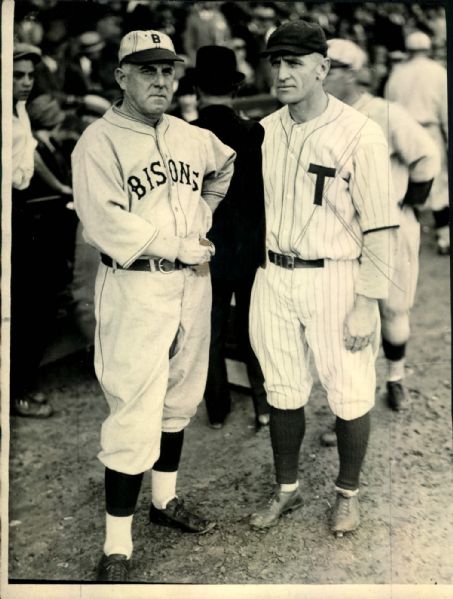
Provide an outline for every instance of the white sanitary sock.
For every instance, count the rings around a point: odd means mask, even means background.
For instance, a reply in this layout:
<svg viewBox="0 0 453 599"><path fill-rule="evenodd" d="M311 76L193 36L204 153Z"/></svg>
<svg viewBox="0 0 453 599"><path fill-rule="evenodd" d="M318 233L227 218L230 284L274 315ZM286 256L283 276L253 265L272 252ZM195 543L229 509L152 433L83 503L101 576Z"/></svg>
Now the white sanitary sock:
<svg viewBox="0 0 453 599"><path fill-rule="evenodd" d="M152 470L151 473L152 497L152 504L158 509L164 509L169 501L173 499L176 495L176 491L177 471L171 472L165 472Z"/></svg>
<svg viewBox="0 0 453 599"><path fill-rule="evenodd" d="M133 515L120 517L111 515L106 512L106 536L104 546L104 552L107 556L113 554L125 554L129 560L131 556L133 548L132 537L132 525Z"/></svg>
<svg viewBox="0 0 453 599"><path fill-rule="evenodd" d="M404 379L405 371L405 358L395 361L387 360L388 369L388 373L387 380L392 382L397 381Z"/></svg>
<svg viewBox="0 0 453 599"><path fill-rule="evenodd" d="M287 493L292 492L298 488L299 487L299 483L297 480L295 483L287 484L280 484L280 490Z"/></svg>

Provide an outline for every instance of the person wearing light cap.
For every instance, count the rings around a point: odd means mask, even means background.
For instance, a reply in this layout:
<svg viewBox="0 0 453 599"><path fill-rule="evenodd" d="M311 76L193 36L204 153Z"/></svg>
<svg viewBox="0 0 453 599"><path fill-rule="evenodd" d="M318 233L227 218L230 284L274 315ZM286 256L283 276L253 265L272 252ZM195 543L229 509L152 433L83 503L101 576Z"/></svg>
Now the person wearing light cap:
<svg viewBox="0 0 453 599"><path fill-rule="evenodd" d="M29 186L35 172L35 159L37 142L33 136L26 106L27 101L33 88L35 68L41 59L41 49L28 43L16 42L13 49L13 68L12 85L13 97L12 142L12 195L11 218L11 318L10 383L11 415L36 418L47 418L52 415L53 409L43 393L36 388L36 380L39 366L44 353L52 316L48 301L49 290L45 287L45 276L36 269L29 269L30 255L39 261L43 256L43 247L35 229L36 223L32 222L27 204Z"/></svg>
<svg viewBox="0 0 453 599"><path fill-rule="evenodd" d="M115 78L123 93L122 100L86 129L72 154L74 201L76 210L84 228L85 239L102 254L95 289L96 332L95 337L95 370L110 410L102 426L100 460L105 467L106 527L104 553L99 563L97 579L103 583L128 580L132 550L132 521L144 472L151 469L152 494L149 515L151 523L175 527L188 532L204 534L213 528L213 522L188 510L176 493L176 481L185 428L202 400L208 365L211 289L208 262L216 249L205 237L211 226L213 213L227 191L233 171L235 153L211 133L164 113L170 105L175 75L174 63L179 60L170 38L164 32L152 31L131 31L121 41Z"/></svg>
<svg viewBox="0 0 453 599"><path fill-rule="evenodd" d="M359 480L370 431L370 415L375 395L375 363L379 346L379 321L378 300L387 298L393 246L398 219L389 172L387 143L379 126L359 112L325 92L324 85L331 67L324 32L320 26L300 20L283 24L270 36L265 53L271 63L277 97L285 106L261 120L265 133L262 149L266 216L267 265L257 271L252 292L250 326L252 346L262 366L270 411L270 435L278 487L270 501L251 516L250 525L259 530L276 525L282 515L301 507L303 499L298 480L298 461L305 430L305 406L309 400L312 384L311 363L313 359L336 421L339 461L339 472L335 482L336 500L331 515L330 528L338 537L359 527ZM314 492L307 487L305 495L314 499Z"/></svg>
<svg viewBox="0 0 453 599"><path fill-rule="evenodd" d="M385 98L403 105L416 121L425 128L435 142L441 157L441 170L435 180L426 206L432 209L435 224L438 254L448 255L450 251L450 234L449 223L450 217L448 179L448 118L447 73L445 67L429 57L431 50L431 41L428 35L420 31L412 31L406 38L405 43L409 57L407 61L396 66L390 76L384 91Z"/></svg>
<svg viewBox="0 0 453 599"><path fill-rule="evenodd" d="M440 155L431 137L411 116L402 106L379 97L375 97L361 89L357 79L368 58L361 48L351 41L343 39L328 40L328 56L331 61L331 68L325 82L325 89L339 99L358 110L379 124L386 136L389 145L394 191L394 201L399 208L400 226L398 230L394 272L392 278L388 298L379 301L382 325L382 341L384 354L387 360L386 400L389 407L397 412L408 407L409 396L404 384L405 371L404 360L410 333L410 310L414 302L418 273L418 258L420 247L420 227L417 217L417 211L427 199L433 183L440 169ZM323 435L323 444L336 444L335 436L330 433Z"/></svg>

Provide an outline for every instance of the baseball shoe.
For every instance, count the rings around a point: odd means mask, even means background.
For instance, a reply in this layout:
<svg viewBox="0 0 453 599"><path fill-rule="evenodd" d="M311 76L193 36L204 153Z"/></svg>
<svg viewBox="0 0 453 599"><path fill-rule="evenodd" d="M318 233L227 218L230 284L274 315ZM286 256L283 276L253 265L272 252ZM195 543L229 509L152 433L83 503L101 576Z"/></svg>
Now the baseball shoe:
<svg viewBox="0 0 453 599"><path fill-rule="evenodd" d="M212 429L217 430L219 430L223 428L224 424L223 422L212 422L214 423L209 423L209 427Z"/></svg>
<svg viewBox="0 0 453 599"><path fill-rule="evenodd" d="M303 505L303 500L299 488L290 492L284 492L277 490L269 500L267 505L251 515L249 523L253 529L266 529L275 526L282 515L285 513L293 511L299 508Z"/></svg>
<svg viewBox="0 0 453 599"><path fill-rule="evenodd" d="M260 414L255 417L255 429L257 432L264 428L268 427L269 425L270 419L270 415L268 414Z"/></svg>
<svg viewBox="0 0 453 599"><path fill-rule="evenodd" d="M438 243L437 246L437 251L438 255L442 255L442 256L446 255L450 255L450 245L445 245Z"/></svg>
<svg viewBox="0 0 453 599"><path fill-rule="evenodd" d="M129 577L130 560L127 559L126 555L120 554L112 554L108 556L104 554L99 562L96 581L101 582L127 582Z"/></svg>
<svg viewBox="0 0 453 599"><path fill-rule="evenodd" d="M410 399L409 394L406 388L401 380L397 381L388 381L386 386L387 388L387 394L386 396L387 404L392 410L397 411L403 411L408 408L409 403Z"/></svg>
<svg viewBox="0 0 453 599"><path fill-rule="evenodd" d="M346 496L341 493L337 493L336 502L332 511L331 524L331 530L337 538L341 538L345 532L351 532L358 528L360 521L360 517L358 495L350 496Z"/></svg>
<svg viewBox="0 0 453 599"><path fill-rule="evenodd" d="M152 503L150 507L149 518L151 523L177 528L185 532L204 534L215 527L216 523L205 519L187 510L184 505L184 501L175 496L167 505L165 509L157 509Z"/></svg>
<svg viewBox="0 0 453 599"><path fill-rule="evenodd" d="M13 399L11 406L11 414L17 416L43 419L48 418L53 414L53 407L45 401L36 400L33 396L25 396Z"/></svg>
<svg viewBox="0 0 453 599"><path fill-rule="evenodd" d="M327 447L333 447L337 446L337 437L334 428L330 428L322 433L319 438L321 445Z"/></svg>

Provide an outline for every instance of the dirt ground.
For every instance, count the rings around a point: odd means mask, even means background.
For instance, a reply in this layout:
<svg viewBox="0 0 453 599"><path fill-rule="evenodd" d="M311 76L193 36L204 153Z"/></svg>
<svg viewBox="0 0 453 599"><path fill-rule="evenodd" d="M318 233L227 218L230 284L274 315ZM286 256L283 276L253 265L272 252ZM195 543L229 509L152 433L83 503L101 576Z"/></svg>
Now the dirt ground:
<svg viewBox="0 0 453 599"><path fill-rule="evenodd" d="M251 398L235 392L232 414L221 431L209 429L203 404L187 431L178 487L186 503L218 521L217 529L201 538L148 524L147 517L150 494L149 475L145 475L134 524L134 566L131 575L135 582L218 584L411 584L444 585L453 583L453 513L450 363L450 323L449 258L436 256L432 232L425 226L422 245L420 284L412 321L412 338L408 351L408 384L413 402L409 413L395 415L382 401L384 363L381 355L378 364L380 386L372 419L372 435L363 474L361 495L362 525L355 533L336 540L328 530L327 515L334 498L333 482L337 467L337 449L321 447L317 438L332 421L322 388L316 386L307 411L307 432L300 458L300 477L305 503L302 509L283 518L279 526L265 533L254 532L248 528L247 516L270 495L273 485L273 470L268 430L255 433ZM42 388L48 393L57 413L48 422L13 418L11 426L9 556L9 578L15 581L92 581L102 545L104 523L103 468L97 459L99 427L106 413L105 403L84 353L47 366L42 373Z"/></svg>

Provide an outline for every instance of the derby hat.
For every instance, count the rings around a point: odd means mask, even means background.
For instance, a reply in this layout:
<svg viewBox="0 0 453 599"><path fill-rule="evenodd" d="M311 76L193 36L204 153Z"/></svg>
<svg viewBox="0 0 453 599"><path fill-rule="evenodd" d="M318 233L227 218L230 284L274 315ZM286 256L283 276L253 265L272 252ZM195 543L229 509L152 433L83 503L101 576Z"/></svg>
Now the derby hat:
<svg viewBox="0 0 453 599"><path fill-rule="evenodd" d="M235 53L231 49L222 46L208 45L200 48L197 52L194 73L194 82L205 92L215 95L221 95L225 93L229 93L245 79L244 74L238 71Z"/></svg>

